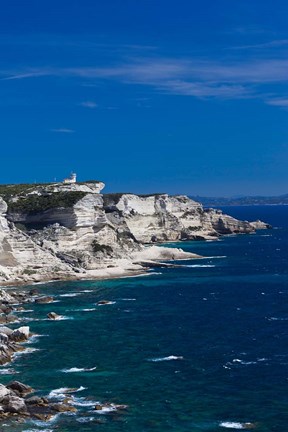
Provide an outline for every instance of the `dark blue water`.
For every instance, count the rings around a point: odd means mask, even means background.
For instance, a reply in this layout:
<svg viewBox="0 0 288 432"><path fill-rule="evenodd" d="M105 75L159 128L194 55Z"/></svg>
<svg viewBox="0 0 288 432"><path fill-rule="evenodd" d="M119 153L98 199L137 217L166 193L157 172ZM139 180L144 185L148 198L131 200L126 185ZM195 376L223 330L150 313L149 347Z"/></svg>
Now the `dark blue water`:
<svg viewBox="0 0 288 432"><path fill-rule="evenodd" d="M79 414L61 415L51 423L34 423L8 426L9 430L98 431L109 432L171 431L180 432L221 431L253 427L259 432L286 431L288 420L288 207L229 207L229 214L248 220L260 218L272 224L275 229L250 235L229 236L215 242L185 242L180 245L184 250L196 252L209 258L183 262L187 267L162 270L148 276L107 281L68 282L38 286L43 292L57 296L58 303L43 305L33 305L34 312L25 314L26 319L39 319L28 321L32 331L42 336L26 347L40 349L20 356L11 365L20 375L1 375L2 383L15 378L30 384L44 394L63 387L86 388L74 394L75 404L91 402L91 406L78 406ZM127 410L101 414L92 409L95 401L129 405ZM52 310L70 319L55 322L45 320L46 314ZM74 368L97 368L90 371L67 372L63 370ZM111 300L112 304L101 306L94 305L101 299ZM68 293L76 293L75 297L61 296Z"/></svg>

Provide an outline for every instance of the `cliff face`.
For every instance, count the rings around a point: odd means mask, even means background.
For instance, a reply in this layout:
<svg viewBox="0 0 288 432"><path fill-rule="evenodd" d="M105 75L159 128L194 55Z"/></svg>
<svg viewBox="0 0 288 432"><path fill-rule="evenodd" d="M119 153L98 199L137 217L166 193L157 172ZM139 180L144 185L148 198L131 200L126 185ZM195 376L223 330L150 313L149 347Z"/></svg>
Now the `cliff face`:
<svg viewBox="0 0 288 432"><path fill-rule="evenodd" d="M38 246L29 235L18 229L6 219L6 212L7 206L1 197L0 199L0 230L0 280L6 281L10 279L17 280L30 280L32 275L36 276L40 268L43 273L50 274L53 278L56 274L64 276L71 273L71 269L64 263L60 261L50 252Z"/></svg>
<svg viewBox="0 0 288 432"><path fill-rule="evenodd" d="M250 233L255 231L254 227L247 222L239 221L227 215L223 215L221 211L212 209L204 210L202 205L190 199L186 196L155 195L146 197L142 197L134 195L125 194L120 197L118 201L110 202L107 208L112 212L108 214L108 219L117 210L125 221L130 231L140 243L146 243L185 240L192 240L216 238L220 235L224 234L239 233Z"/></svg>
<svg viewBox="0 0 288 432"><path fill-rule="evenodd" d="M135 263L148 258L150 252L154 259L169 259L170 249L155 247L148 250L142 245L168 241L208 239L216 239L219 235L235 233L251 233L261 226L259 221L257 225L239 221L216 210L204 210L202 205L184 196L153 195L147 196L140 196L129 194L99 195L99 188L88 185L81 185L81 190L75 185L57 189L51 187L31 189L26 193L9 197L8 204L0 197L0 281L17 280L40 280L44 278L62 278L88 274L93 270L116 267L118 262L125 262L125 266L132 268ZM183 257L183 252L174 249L173 258Z"/></svg>

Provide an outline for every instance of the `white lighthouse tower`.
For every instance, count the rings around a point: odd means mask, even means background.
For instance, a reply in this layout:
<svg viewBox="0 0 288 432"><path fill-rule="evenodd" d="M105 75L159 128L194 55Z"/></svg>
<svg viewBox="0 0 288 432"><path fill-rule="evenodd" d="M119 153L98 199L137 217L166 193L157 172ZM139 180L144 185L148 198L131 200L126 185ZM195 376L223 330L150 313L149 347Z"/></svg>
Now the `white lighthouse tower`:
<svg viewBox="0 0 288 432"><path fill-rule="evenodd" d="M65 178L63 181L64 184L72 184L76 183L77 177L76 173L71 172L70 176L69 178Z"/></svg>

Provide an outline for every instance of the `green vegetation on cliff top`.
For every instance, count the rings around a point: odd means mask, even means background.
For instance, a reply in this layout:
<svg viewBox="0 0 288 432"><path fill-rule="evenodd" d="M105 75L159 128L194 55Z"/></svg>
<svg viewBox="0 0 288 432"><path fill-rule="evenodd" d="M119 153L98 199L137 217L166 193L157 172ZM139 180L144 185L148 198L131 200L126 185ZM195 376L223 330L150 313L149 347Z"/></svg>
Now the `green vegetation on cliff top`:
<svg viewBox="0 0 288 432"><path fill-rule="evenodd" d="M27 214L35 214L49 210L53 208L68 208L73 206L78 201L83 198L86 194L86 192L73 191L69 192L57 192L45 195L28 195L28 196L19 198L17 201L8 201L8 213L19 212Z"/></svg>
<svg viewBox="0 0 288 432"><path fill-rule="evenodd" d="M25 194L32 191L37 188L41 187L45 187L50 185L53 183L47 183L43 184L0 184L0 196L5 200L9 199L14 196L18 195Z"/></svg>

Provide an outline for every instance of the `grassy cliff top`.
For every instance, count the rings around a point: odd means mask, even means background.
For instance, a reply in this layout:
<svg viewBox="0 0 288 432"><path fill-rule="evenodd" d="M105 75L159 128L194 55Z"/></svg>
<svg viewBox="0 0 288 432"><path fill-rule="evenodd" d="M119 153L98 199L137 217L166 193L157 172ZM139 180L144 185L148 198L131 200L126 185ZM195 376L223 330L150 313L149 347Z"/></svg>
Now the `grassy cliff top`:
<svg viewBox="0 0 288 432"><path fill-rule="evenodd" d="M24 184L0 184L0 195L4 200L8 200L14 196L25 195L38 189L44 189L55 186L60 185L58 186L64 185L62 182L56 183L36 183L30 184L32 183ZM86 180L88 181L79 182L75 183L78 185L93 184L97 184L102 182L96 180Z"/></svg>
<svg viewBox="0 0 288 432"><path fill-rule="evenodd" d="M83 198L86 194L86 192L74 191L69 192L55 192L50 194L44 195L29 195L25 197L21 197L15 201L8 201L8 213L16 213L35 214L39 213L55 208L68 208L73 206L78 201Z"/></svg>

